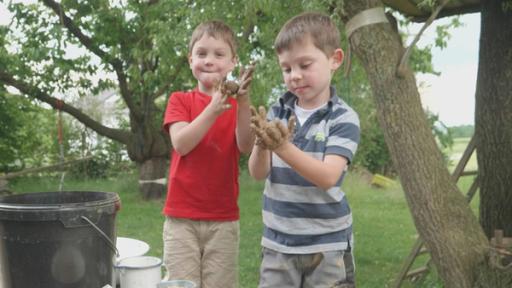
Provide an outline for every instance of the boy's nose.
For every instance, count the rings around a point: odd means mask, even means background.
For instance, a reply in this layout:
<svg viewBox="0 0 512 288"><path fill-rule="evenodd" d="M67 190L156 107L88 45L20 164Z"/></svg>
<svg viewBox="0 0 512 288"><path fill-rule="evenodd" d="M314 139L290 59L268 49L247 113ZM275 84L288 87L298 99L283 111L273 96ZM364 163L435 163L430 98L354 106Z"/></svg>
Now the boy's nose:
<svg viewBox="0 0 512 288"><path fill-rule="evenodd" d="M208 56L204 58L204 63L207 65L212 65L213 63L213 58L215 57L209 56Z"/></svg>
<svg viewBox="0 0 512 288"><path fill-rule="evenodd" d="M291 72L291 79L294 80L299 80L302 78L302 74L299 71L293 70Z"/></svg>

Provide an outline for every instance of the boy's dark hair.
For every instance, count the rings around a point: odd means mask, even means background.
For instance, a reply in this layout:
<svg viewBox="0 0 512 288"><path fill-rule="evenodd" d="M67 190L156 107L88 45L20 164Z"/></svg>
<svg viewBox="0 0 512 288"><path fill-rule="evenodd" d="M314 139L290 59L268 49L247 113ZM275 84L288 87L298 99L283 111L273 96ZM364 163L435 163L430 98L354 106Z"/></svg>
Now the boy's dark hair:
<svg viewBox="0 0 512 288"><path fill-rule="evenodd" d="M281 29L275 40L274 45L275 50L278 54L285 50L289 49L293 45L302 42L309 37L315 46L322 51L329 57L331 56L334 50L341 47L340 40L340 32L329 16L321 13L313 12L305 12L294 17L287 21Z"/></svg>
<svg viewBox="0 0 512 288"><path fill-rule="evenodd" d="M204 22L197 26L193 32L189 44L188 49L191 54L193 47L198 40L202 38L205 34L214 38L223 40L230 46L232 54L235 58L236 52L237 47L235 35L232 29L227 25L223 22L218 20L212 20L210 21Z"/></svg>

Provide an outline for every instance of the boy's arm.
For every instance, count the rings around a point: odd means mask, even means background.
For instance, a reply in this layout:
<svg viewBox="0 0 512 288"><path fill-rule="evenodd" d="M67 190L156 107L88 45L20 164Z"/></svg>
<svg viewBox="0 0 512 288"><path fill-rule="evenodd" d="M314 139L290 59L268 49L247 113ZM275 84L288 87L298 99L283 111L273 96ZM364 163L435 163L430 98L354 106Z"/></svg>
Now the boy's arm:
<svg viewBox="0 0 512 288"><path fill-rule="evenodd" d="M254 179L259 180L264 180L267 176L270 170L271 160L271 151L266 149L261 148L259 145L254 145L248 161L248 167L249 173Z"/></svg>
<svg viewBox="0 0 512 288"><path fill-rule="evenodd" d="M346 168L348 162L346 158L339 155L330 154L325 156L323 161L314 158L304 152L290 142L285 142L273 151L294 170L303 177L317 186L325 190L335 186L341 175Z"/></svg>
<svg viewBox="0 0 512 288"><path fill-rule="evenodd" d="M172 144L176 152L182 156L187 154L196 147L214 123L217 117L225 111L231 108L230 104L226 104L226 98L221 95L219 90L212 95L212 99L210 103L192 122L176 122L170 125L169 132Z"/></svg>
<svg viewBox="0 0 512 288"><path fill-rule="evenodd" d="M252 150L255 139L254 132L250 128L251 119L249 90L252 79L252 75L255 68L254 64L250 64L248 68L242 67L241 71L240 82L241 82L239 88L237 92L237 99L238 105L237 118L236 137L237 143L239 150L243 153L248 153Z"/></svg>
<svg viewBox="0 0 512 288"><path fill-rule="evenodd" d="M310 182L325 190L335 186L341 175L347 166L348 160L344 157L339 155L329 154L322 160L316 159L301 150L289 141L294 129L294 116L290 117L288 121L288 127L286 127L279 121L275 120L266 124L259 124L256 120L263 118L255 116L255 131L264 146L272 150L280 159L286 163L296 172ZM252 114L257 114L254 110ZM263 114L263 110L260 114Z"/></svg>
<svg viewBox="0 0 512 288"><path fill-rule="evenodd" d="M251 114L250 109L250 102L248 97L245 99L239 99L238 102L237 120L236 133L236 137L237 143L239 150L243 153L247 153L251 152L255 140L255 136L253 132L250 128L251 119L250 121Z"/></svg>

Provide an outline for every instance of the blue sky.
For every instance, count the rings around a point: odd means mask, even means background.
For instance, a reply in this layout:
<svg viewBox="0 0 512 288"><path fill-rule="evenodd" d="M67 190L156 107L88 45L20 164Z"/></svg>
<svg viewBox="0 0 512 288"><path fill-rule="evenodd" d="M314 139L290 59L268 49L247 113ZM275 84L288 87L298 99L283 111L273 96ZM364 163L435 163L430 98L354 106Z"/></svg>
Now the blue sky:
<svg viewBox="0 0 512 288"><path fill-rule="evenodd" d="M480 13L474 14L469 14L459 17L464 26L450 30L451 37L448 41L448 46L442 50L438 48L432 49L434 70L441 72L440 76L420 74L416 75L423 105L434 113L439 115L440 120L447 126L474 124L474 111L476 80L478 64L478 56L480 29ZM426 33L418 43L419 48L420 47L433 43L433 36L435 32L435 26L441 23L447 23L448 19L440 19L433 23L425 32Z"/></svg>

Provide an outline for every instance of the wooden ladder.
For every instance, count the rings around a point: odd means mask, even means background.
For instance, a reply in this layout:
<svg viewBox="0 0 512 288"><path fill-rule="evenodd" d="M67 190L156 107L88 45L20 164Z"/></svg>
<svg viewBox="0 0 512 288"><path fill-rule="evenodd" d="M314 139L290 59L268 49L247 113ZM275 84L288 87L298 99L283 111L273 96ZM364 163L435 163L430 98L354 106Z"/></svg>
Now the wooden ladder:
<svg viewBox="0 0 512 288"><path fill-rule="evenodd" d="M400 288L405 279L413 279L425 275L429 270L430 259L428 259L425 265L413 270L411 268L417 257L428 252L428 248L424 247L424 242L419 236L409 254L409 255L404 262L399 274L392 287L396 288ZM476 175L476 176L466 195L466 200L470 203L478 188L478 178L477 171L469 171L465 172L464 170L472 155L476 148L475 138L473 135L455 169L452 173L452 179L456 184L461 176Z"/></svg>

